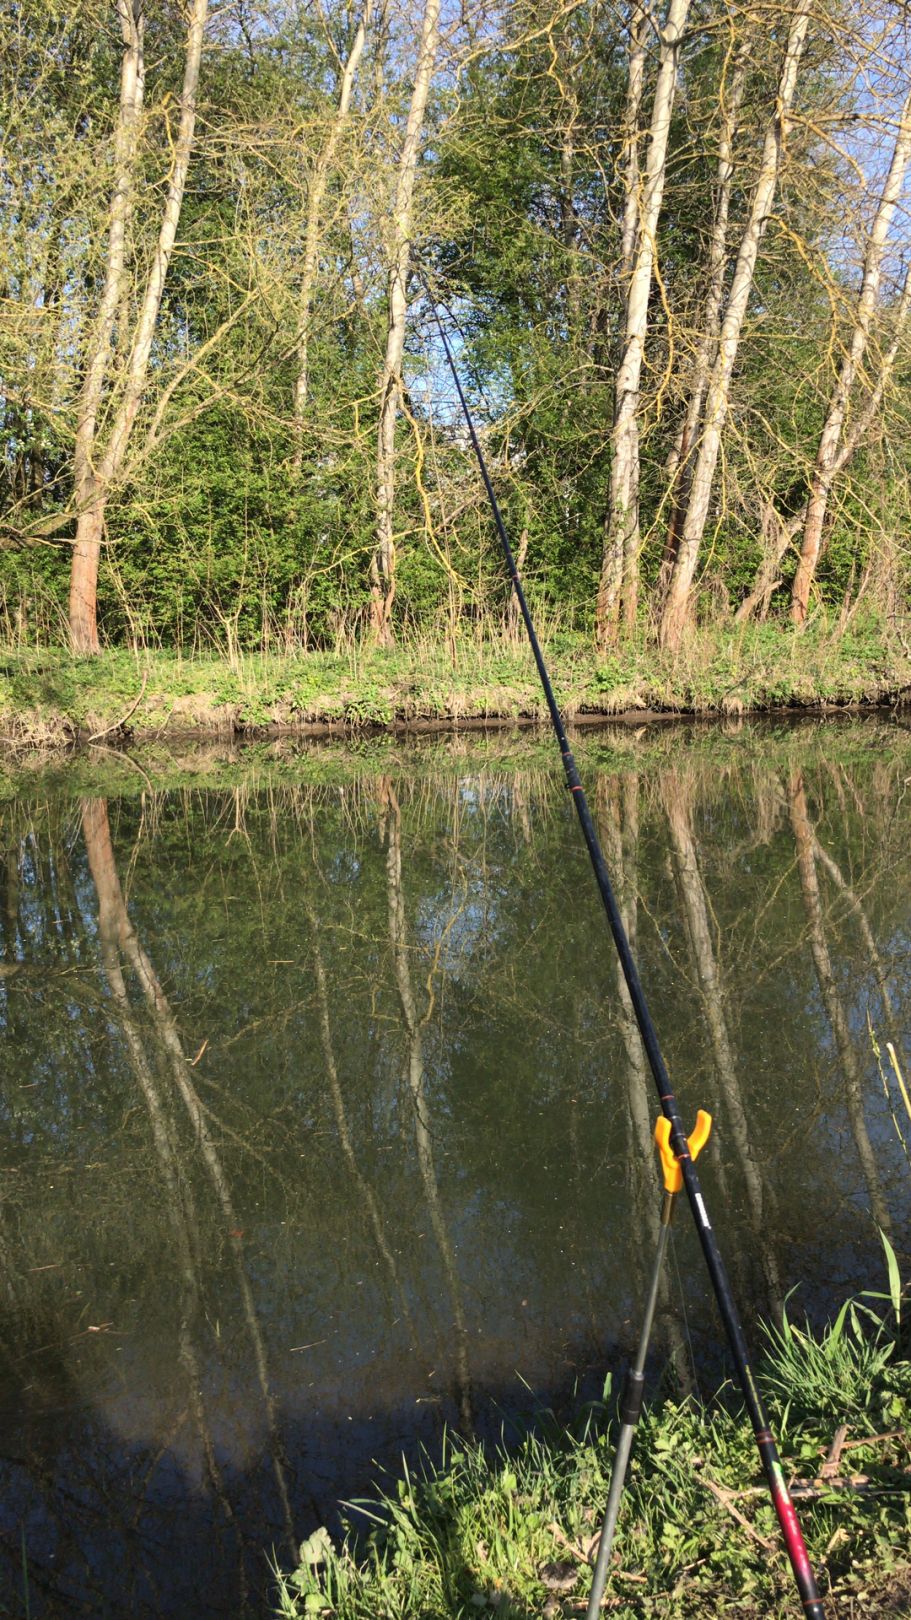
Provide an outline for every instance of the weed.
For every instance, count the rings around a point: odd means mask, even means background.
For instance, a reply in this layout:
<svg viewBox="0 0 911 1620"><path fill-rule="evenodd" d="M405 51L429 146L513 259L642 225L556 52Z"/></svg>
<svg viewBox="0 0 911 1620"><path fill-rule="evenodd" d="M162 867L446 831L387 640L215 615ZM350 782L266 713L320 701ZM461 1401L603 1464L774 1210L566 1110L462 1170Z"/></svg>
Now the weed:
<svg viewBox="0 0 911 1620"><path fill-rule="evenodd" d="M96 658L76 658L61 649L11 646L0 654L0 732L35 744L116 729L125 714L132 736L193 729L206 732L340 720L350 727L388 726L417 717L458 720L462 716L547 718L527 649L508 635L488 628L484 638L462 637L448 643L421 632L388 650L349 640L335 652L320 651L286 657L242 651L233 640L224 654L188 658L164 651L109 649ZM568 713L611 713L640 709L735 714L775 707L886 701L911 685L911 664L900 644L872 626L858 627L837 637L817 627L800 636L778 625L695 631L673 659L639 636L599 662L586 638L552 625L545 649L557 694Z"/></svg>
<svg viewBox="0 0 911 1620"><path fill-rule="evenodd" d="M578 1428L559 1428L548 1414L513 1452L448 1441L440 1464L404 1474L389 1490L357 1508L370 1530L359 1538L352 1518L338 1548L323 1529L303 1544L298 1570L279 1578L278 1612L289 1620L328 1614L342 1620L446 1620L488 1612L514 1620L579 1613L585 1602L613 1452L613 1425L601 1403L587 1409ZM749 1425L726 1389L707 1408L691 1400L657 1402L644 1413L631 1466L608 1593L610 1611L618 1616L785 1615L793 1610L791 1578L765 1491ZM785 1400L786 1468L795 1479L814 1480L839 1424L850 1423L854 1460L875 1489L866 1496L819 1486L801 1514L812 1558L834 1592L850 1597L854 1616L880 1613L882 1580L911 1580L906 1541L911 1520L906 1474L911 1413L911 1368L898 1358L888 1319L860 1301L849 1301L820 1335L796 1328L786 1315L780 1329L770 1333L763 1382Z"/></svg>

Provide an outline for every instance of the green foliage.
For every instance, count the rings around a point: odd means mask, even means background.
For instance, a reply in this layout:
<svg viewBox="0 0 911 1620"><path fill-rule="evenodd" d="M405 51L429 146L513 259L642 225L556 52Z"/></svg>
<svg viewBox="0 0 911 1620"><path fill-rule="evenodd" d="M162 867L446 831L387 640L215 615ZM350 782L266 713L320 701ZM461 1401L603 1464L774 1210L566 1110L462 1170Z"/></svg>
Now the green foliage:
<svg viewBox="0 0 911 1620"><path fill-rule="evenodd" d="M330 5L319 22L254 4L242 29L214 29L207 48L191 174L156 331L150 387L135 425L128 464L107 505L99 607L107 644L237 652L335 648L362 635L369 612L369 562L375 545L377 388L388 312L384 238L395 150L409 88L408 51L392 51L378 73L383 30L371 34L327 187L309 334L309 390L299 436L293 420L306 207L337 104L337 77L353 24L347 7ZM546 20L523 0L510 11L509 37L474 38L457 83L441 74L431 96L415 223L415 257L437 271L461 330L459 359L487 441L509 529L527 542L526 570L536 602L568 629L590 634L609 502L614 383L623 318L621 259L627 55L625 18L585 3ZM10 537L0 555L0 635L9 641L64 640L72 518L73 444L86 341L103 272L118 72L117 36L103 6L0 6L12 45L0 67L7 116L0 270L14 319L4 329L0 514ZM826 135L835 108L856 119L854 41L818 26L807 58L776 218L765 232L700 568L700 621L721 626L750 588L770 539L768 512L799 517L844 335L854 287L841 261L846 211L863 217L862 178ZM696 334L702 329L717 160L720 86L734 47L725 27L694 30L684 44L647 342L640 414L642 628L655 619L671 506L667 459L686 414ZM509 593L420 298L414 290L403 372L411 421L398 424L394 629L399 636L501 624ZM863 597L888 613L908 598L907 519L911 470L906 357L900 355L881 421L835 484L814 602L820 615ZM157 0L147 6L148 70L140 184L132 201L129 269L138 289L160 199L161 164L179 73L182 18ZM752 43L730 211L731 252L746 216L760 133L779 70L780 30L771 22ZM868 360L888 342L893 288L884 293ZM782 701L786 680L769 672L770 702ZM793 578L794 547L781 558L782 586Z"/></svg>
<svg viewBox="0 0 911 1620"><path fill-rule="evenodd" d="M546 719L544 701L526 650L507 636L478 641L462 636L447 648L438 638L414 633L393 650L371 649L282 655L244 652L236 620L210 622L211 653L190 657L113 648L88 661L56 649L23 650L0 656L0 727L7 738L37 744L121 729L136 738L190 730L225 732L323 722L356 728L485 717ZM799 707L890 700L911 682L911 666L901 646L871 620L838 637L820 623L802 635L769 623L728 632L704 631L674 660L660 655L643 638L597 664L582 634L558 631L544 644L559 700L567 713L675 712L736 715L773 706Z"/></svg>
<svg viewBox="0 0 911 1620"><path fill-rule="evenodd" d="M278 1612L289 1619L322 1614L347 1620L448 1620L488 1611L522 1620L541 1613L576 1614L585 1601L617 1432L604 1407L589 1408L578 1433L559 1427L548 1414L517 1448L487 1455L481 1447L449 1440L441 1464L408 1473L373 1502L355 1505L371 1527L364 1541L352 1523L338 1549L322 1529L303 1546L298 1569L279 1578ZM647 1408L639 1424L607 1596L620 1616L661 1615L784 1614L791 1611L791 1576L764 1489L753 1436L743 1413L724 1388L709 1406L666 1398ZM840 1421L849 1421L852 1438L873 1440L852 1450L852 1464L882 1487L873 1497L833 1488L801 1503L801 1518L811 1556L830 1589L852 1599L856 1616L881 1613L882 1590L894 1575L911 1580L906 1544L911 1518L907 1494L889 1489L907 1452L901 1437L882 1443L882 1428L902 1431L911 1419L911 1368L897 1354L886 1320L850 1300L820 1335L797 1329L787 1320L768 1335L769 1355L761 1373L767 1389L785 1399L785 1471L797 1480L814 1478ZM725 1508L736 1505L739 1523Z"/></svg>

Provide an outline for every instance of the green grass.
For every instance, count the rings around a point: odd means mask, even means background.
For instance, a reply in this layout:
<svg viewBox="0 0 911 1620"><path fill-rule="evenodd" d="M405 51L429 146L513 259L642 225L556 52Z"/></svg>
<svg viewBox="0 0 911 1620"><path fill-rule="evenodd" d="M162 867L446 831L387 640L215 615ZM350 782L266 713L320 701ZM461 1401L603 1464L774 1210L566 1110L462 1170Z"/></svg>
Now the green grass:
<svg viewBox="0 0 911 1620"><path fill-rule="evenodd" d="M349 1529L338 1546L321 1529L302 1546L300 1567L280 1578L276 1612L290 1620L322 1615L344 1620L445 1620L494 1613L503 1620L584 1614L590 1582L593 1545L606 1496L614 1437L606 1406L598 1405L567 1430L547 1416L518 1447L488 1454L479 1446L449 1440L441 1464L403 1475L364 1509L373 1525L365 1538ZM777 1410L782 1453L789 1480L811 1484L818 1476L840 1422L850 1427L838 1475L867 1479L864 1491L825 1485L796 1504L830 1614L858 1617L905 1610L911 1595L911 1434L911 1365L903 1358L895 1306L882 1314L855 1300L819 1335L789 1322L770 1336L762 1377ZM646 1409L637 1434L604 1612L622 1616L792 1616L800 1611L749 1428L729 1386L706 1406L692 1400L659 1399Z"/></svg>
<svg viewBox="0 0 911 1620"><path fill-rule="evenodd" d="M219 736L321 725L352 731L405 724L547 718L528 647L504 636L479 640L467 634L449 648L442 637L417 636L390 651L353 645L346 650L280 657L258 654L188 658L171 653L109 649L96 658L77 658L58 648L10 649L0 655L0 736L23 745L54 745L101 736L145 738L193 733ZM736 715L769 708L892 702L911 692L911 663L901 642L874 622L839 633L820 621L801 634L773 624L696 632L674 659L640 637L600 661L585 637L554 631L545 647L557 695L567 715L651 712Z"/></svg>

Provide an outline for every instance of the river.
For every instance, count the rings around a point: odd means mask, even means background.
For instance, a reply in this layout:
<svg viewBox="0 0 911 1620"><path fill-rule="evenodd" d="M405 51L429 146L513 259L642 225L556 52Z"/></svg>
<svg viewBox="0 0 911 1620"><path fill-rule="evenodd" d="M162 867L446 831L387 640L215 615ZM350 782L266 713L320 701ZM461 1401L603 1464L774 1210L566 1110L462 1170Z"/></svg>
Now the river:
<svg viewBox="0 0 911 1620"><path fill-rule="evenodd" d="M5 767L0 782L0 1018L3 1034L0 1242L0 1611L38 1616L237 1616L267 1613L271 1558L288 1565L298 1540L406 1456L439 1452L444 1427L513 1434L545 1402L567 1412L619 1369L634 1340L659 1203L651 1136L656 1103L558 761L542 738L501 734L393 742L279 744L175 758L95 752L42 769ZM577 754L685 1118L710 1108L716 1127L700 1168L750 1340L762 1342L757 1320L782 1309L821 1321L852 1291L886 1286L879 1229L889 1232L907 1274L910 1172L892 1114L911 1136L896 1087L883 1083L867 1027L908 1054L911 1007L911 733L884 715L787 723L587 728ZM694 1234L682 1209L657 1321L650 1382L708 1389L727 1365Z"/></svg>

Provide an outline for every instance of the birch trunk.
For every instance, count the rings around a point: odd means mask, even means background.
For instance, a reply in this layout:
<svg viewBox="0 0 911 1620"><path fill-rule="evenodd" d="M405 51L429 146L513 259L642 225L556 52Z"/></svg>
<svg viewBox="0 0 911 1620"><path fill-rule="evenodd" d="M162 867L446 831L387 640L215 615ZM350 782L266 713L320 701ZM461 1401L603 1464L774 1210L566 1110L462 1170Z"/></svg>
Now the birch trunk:
<svg viewBox="0 0 911 1620"><path fill-rule="evenodd" d="M779 80L775 110L766 134L748 222L743 234L719 337L718 348L708 385L703 432L678 551L659 628L660 645L674 652L679 648L689 608L690 592L708 512L724 423L728 409L731 381L760 245L777 187L790 110L794 99L800 62L806 43L810 14L805 0L791 20L785 56Z"/></svg>
<svg viewBox="0 0 911 1620"><path fill-rule="evenodd" d="M69 617L71 644L75 652L97 652L96 599L98 569L103 528L103 503L99 503L95 472L95 443L99 411L110 366L115 320L126 282L126 235L133 189L138 128L143 109L145 84L144 23L141 0L116 0L123 44L118 115L113 152L114 180L110 206L105 278L86 357L85 376L78 405L74 449L74 498L77 511L77 531L71 566Z"/></svg>
<svg viewBox="0 0 911 1620"><path fill-rule="evenodd" d="M722 80L721 91L722 124L716 178L716 210L708 257L708 285L703 316L703 326L693 363L693 382L685 419L674 451L668 462L672 493L672 512L662 568L665 582L675 560L691 481L693 460L711 368L717 349L723 304L725 271L728 263L727 234L734 167L733 150L747 70L748 45L744 41L737 51L728 95Z"/></svg>
<svg viewBox="0 0 911 1620"><path fill-rule="evenodd" d="M626 155L624 188L625 194L621 244L621 275L624 294L628 292L629 283L633 270L638 234L640 163L640 124L645 75L648 21L644 7L637 2L632 8L630 22L629 69L624 123L625 129Z"/></svg>
<svg viewBox="0 0 911 1620"><path fill-rule="evenodd" d="M191 1330L199 1314L203 1292L200 1280L202 1247L192 1190L181 1163L178 1134L143 1037L144 1033L132 1009L121 959L120 943L130 925L115 861L106 804L101 800L81 800L82 829L90 871L98 897L98 935L101 960L131 1064L149 1116L153 1140L167 1194L166 1209L174 1233L178 1267L184 1290L179 1330L179 1356L187 1375L187 1393L210 1482L230 1522L234 1517L217 1457L204 1402L201 1363Z"/></svg>
<svg viewBox="0 0 911 1620"><path fill-rule="evenodd" d="M385 354L380 383L380 408L377 449L376 549L371 562L371 634L382 646L392 643L391 617L396 587L393 518L395 491L395 428L401 390L401 369L407 313L407 277L411 243L414 189L424 117L438 48L440 0L425 0L413 90L403 144L400 152L392 215L391 264L388 283L388 312Z"/></svg>
<svg viewBox="0 0 911 1620"><path fill-rule="evenodd" d="M867 347L882 275L882 263L888 234L899 200L911 152L911 95L910 91L902 110L888 174L868 242L850 345L843 357L820 438L807 506L800 557L792 588L791 618L800 627L806 622L810 593L821 548L823 529L829 497L835 475L835 465L851 391Z"/></svg>
<svg viewBox="0 0 911 1620"><path fill-rule="evenodd" d="M304 901L304 909L312 939L313 961L320 1039L339 1141L351 1176L364 1204L378 1250L389 1276L400 1309L407 1326L412 1347L418 1344L413 1318L376 1194L360 1167L351 1133L335 1054L329 1008L329 988L321 950L317 917L309 903Z"/></svg>
<svg viewBox="0 0 911 1620"><path fill-rule="evenodd" d="M848 464L867 434L878 412L893 371L911 307L911 269L906 273L894 319L893 337L882 358L876 382L866 402L842 440L831 468L829 488ZM761 608L782 582L778 572L786 552L807 520L808 502L785 524L777 520L778 537L774 548L767 552L757 572L753 587L736 612L734 622L747 622L756 608Z"/></svg>
<svg viewBox="0 0 911 1620"><path fill-rule="evenodd" d="M295 447L293 461L294 470L300 472L303 458L303 421L309 390L309 345L313 297L318 268L321 218L326 189L340 138L348 118L354 83L371 21L372 0L365 0L364 8L339 81L337 105L326 141L319 156L308 194L303 262L301 274L297 367L294 400Z"/></svg>
<svg viewBox="0 0 911 1620"><path fill-rule="evenodd" d="M124 38L120 107L115 138L115 181L111 204L106 278L78 415L74 465L75 493L78 512L70 591L70 635L75 652L97 652L97 583L105 510L113 480L121 470L129 437L145 390L152 342L179 221L195 127L197 89L208 0L191 0L179 123L157 242L127 356L124 381L105 446L99 442L98 414L106 386L110 383L114 323L126 290L126 227L136 164L136 138L144 85L142 0L117 0Z"/></svg>
<svg viewBox="0 0 911 1620"><path fill-rule="evenodd" d="M629 77L625 123L627 133L626 190L621 243L621 272L624 290L630 285L639 237L638 220L640 197L640 124L645 75L648 20L644 7L636 4L631 15ZM635 441L632 454L633 482L630 493L637 515L636 526L625 537L621 601L622 617L627 628L634 627L638 605L638 539L639 449L638 419L634 417L633 430Z"/></svg>
<svg viewBox="0 0 911 1620"><path fill-rule="evenodd" d="M665 182L667 151L675 93L680 44L691 0L670 0L665 26L660 38L659 65L654 95L641 197L635 139L631 142L627 173L627 193L624 210L623 247L631 259L626 299L623 348L615 383L614 427L612 433L610 507L596 608L596 641L602 650L614 637L621 590L626 576L628 599L635 586L630 582L638 566L639 536L638 503L639 469L638 412L641 374L655 255L655 241ZM643 14L637 9L631 22L630 73L627 114L638 113L644 69Z"/></svg>

